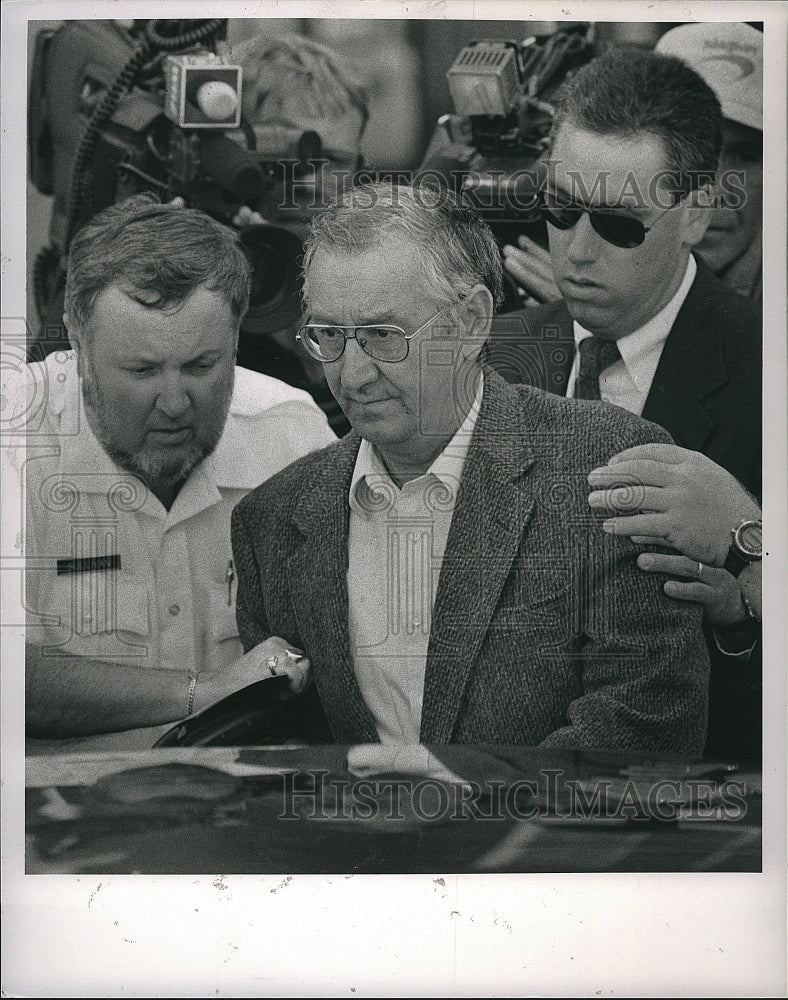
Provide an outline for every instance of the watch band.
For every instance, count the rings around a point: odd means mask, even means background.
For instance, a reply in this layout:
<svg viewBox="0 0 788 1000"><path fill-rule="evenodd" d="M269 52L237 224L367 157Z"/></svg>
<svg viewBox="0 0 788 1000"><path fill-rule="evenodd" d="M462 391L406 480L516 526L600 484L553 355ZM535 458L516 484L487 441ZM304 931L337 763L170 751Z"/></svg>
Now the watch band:
<svg viewBox="0 0 788 1000"><path fill-rule="evenodd" d="M761 520L744 520L731 531L731 542L724 566L728 572L737 577L749 563L760 560L762 556L760 549L760 540ZM757 552L754 548L747 548L742 542L744 533L748 528L752 534L752 529L757 529L759 539Z"/></svg>
<svg viewBox="0 0 788 1000"><path fill-rule="evenodd" d="M735 577L738 577L743 570L752 560L744 557L732 544L729 549L723 568Z"/></svg>

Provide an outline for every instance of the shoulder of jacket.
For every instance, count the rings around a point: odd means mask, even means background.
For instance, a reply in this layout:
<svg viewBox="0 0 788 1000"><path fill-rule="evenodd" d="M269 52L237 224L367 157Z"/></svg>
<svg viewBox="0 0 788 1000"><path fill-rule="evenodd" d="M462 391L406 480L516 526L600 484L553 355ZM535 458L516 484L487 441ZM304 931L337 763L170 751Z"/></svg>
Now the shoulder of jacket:
<svg viewBox="0 0 788 1000"><path fill-rule="evenodd" d="M308 453L298 458L251 490L236 506L236 510L246 511L251 510L262 504L268 507L270 503L270 496L274 496L278 501L300 490L302 483L306 480L312 480L323 475L332 475L338 458L338 453L345 451L349 443L347 438L342 438L320 449Z"/></svg>

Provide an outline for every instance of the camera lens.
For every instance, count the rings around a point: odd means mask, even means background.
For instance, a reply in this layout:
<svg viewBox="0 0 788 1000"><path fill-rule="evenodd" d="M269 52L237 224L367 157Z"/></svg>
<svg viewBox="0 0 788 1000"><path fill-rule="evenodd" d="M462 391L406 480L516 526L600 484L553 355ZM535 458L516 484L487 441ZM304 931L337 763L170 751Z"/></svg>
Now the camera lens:
<svg viewBox="0 0 788 1000"><path fill-rule="evenodd" d="M240 242L253 268L250 306L242 325L243 332L261 334L297 323L301 315L300 295L303 283L300 266L303 249L301 239L289 230L274 225L259 225L246 228L240 233Z"/></svg>

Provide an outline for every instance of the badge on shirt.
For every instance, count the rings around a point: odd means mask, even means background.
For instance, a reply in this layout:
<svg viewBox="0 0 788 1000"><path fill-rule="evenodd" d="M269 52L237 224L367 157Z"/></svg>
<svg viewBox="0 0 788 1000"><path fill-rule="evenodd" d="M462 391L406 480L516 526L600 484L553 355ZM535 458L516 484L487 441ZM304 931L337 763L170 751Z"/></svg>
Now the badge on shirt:
<svg viewBox="0 0 788 1000"><path fill-rule="evenodd" d="M121 561L119 553L101 556L80 558L57 559L57 576L87 572L96 572L120 569Z"/></svg>

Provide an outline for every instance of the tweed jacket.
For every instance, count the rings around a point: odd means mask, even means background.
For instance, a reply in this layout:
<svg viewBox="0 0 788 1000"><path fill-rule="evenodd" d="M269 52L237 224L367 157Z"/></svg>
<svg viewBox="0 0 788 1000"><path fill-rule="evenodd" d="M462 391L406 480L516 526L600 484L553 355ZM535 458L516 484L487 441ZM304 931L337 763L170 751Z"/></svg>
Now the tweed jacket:
<svg viewBox="0 0 788 1000"><path fill-rule="evenodd" d="M699 262L695 279L667 339L641 416L667 429L677 445L701 452L733 474L754 496L761 496L762 323L760 306L732 291ZM533 385L564 396L574 356L573 321L563 301L503 314L495 318L487 348L487 363L508 381Z"/></svg>
<svg viewBox="0 0 788 1000"><path fill-rule="evenodd" d="M422 743L485 743L697 753L703 748L707 715L708 663L697 606L669 600L662 592L662 581L637 569L635 545L601 531L602 516L588 507L587 472L624 448L667 437L662 430L608 403L569 401L527 386L510 386L492 372L486 378L482 404L466 460L437 587L427 657L420 739ZM290 466L242 499L232 514L232 543L238 578L238 629L245 651L274 634L304 650L311 660L316 690L333 739L341 743L376 742L379 736L355 678L348 629L348 559L349 487L360 440L356 432Z"/></svg>

